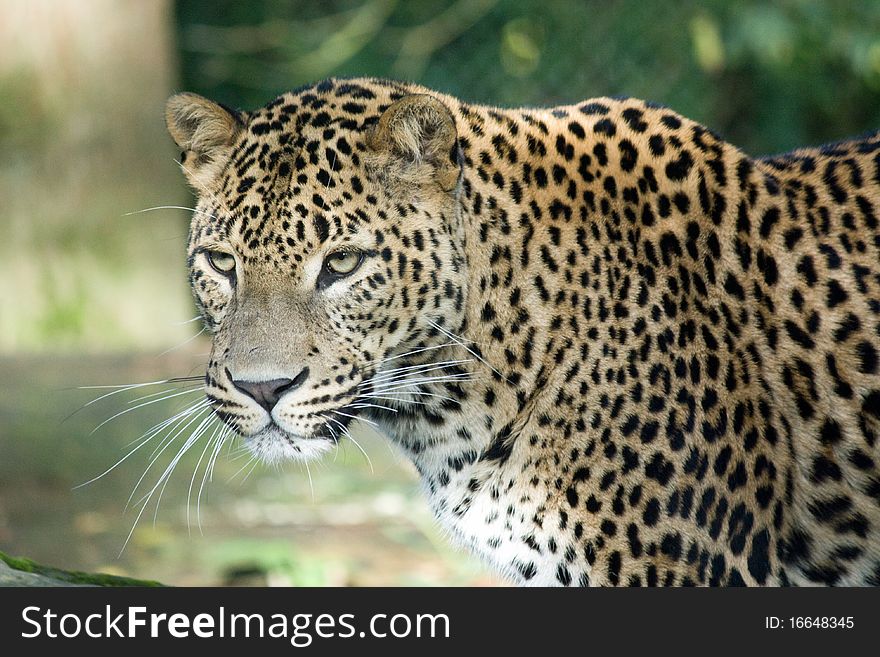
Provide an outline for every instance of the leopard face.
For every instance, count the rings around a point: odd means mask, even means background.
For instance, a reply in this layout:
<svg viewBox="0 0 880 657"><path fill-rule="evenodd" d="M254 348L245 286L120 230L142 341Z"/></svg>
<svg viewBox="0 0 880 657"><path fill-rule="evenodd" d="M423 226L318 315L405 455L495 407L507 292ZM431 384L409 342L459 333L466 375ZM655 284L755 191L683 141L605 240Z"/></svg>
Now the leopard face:
<svg viewBox="0 0 880 657"><path fill-rule="evenodd" d="M315 458L328 451L357 418L376 424L416 466L430 507L451 536L516 583L550 585L705 585L880 584L880 134L769 158L751 158L706 128L666 108L634 99L599 98L550 109L499 109L471 104L413 85L373 79L329 80L284 95L254 113L235 112L189 93L171 97L167 110L168 129L183 152L181 163L199 199L192 223L189 252L192 289L214 342L205 385L212 408L264 460Z"/></svg>
<svg viewBox="0 0 880 657"><path fill-rule="evenodd" d="M431 324L460 324L466 290L460 220L456 207L460 166L451 115L429 96L398 103L379 120L346 98L318 100L305 94L285 96L246 117L189 95L180 96L169 107L169 125L201 126L175 135L184 149L181 163L200 195L190 234L189 261L192 290L212 336L212 350L206 374L207 394L217 414L243 438L254 453L267 461L316 458L330 449L364 408L394 400L375 399L374 377L383 376L383 365L402 352L425 349L435 342L438 334ZM213 150L198 142L208 127L215 129Z"/></svg>

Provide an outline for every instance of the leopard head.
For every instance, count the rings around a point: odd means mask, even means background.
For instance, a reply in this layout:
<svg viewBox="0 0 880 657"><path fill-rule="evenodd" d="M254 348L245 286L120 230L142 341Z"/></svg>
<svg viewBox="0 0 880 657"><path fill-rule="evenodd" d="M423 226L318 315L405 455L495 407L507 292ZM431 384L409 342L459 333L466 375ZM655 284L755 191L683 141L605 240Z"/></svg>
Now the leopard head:
<svg viewBox="0 0 880 657"><path fill-rule="evenodd" d="M458 200L462 167L455 120L447 106L432 96L330 81L280 97L257 112L238 112L191 93L176 94L167 102L166 119L170 134L182 152L180 164L198 199L189 234L188 255L192 292L213 342L205 377L206 394L217 415L244 439L253 453L267 461L312 459L330 450L351 421L369 404L394 405L393 397L378 403L375 382L391 359L447 340L436 327L460 325L467 291L463 235Z"/></svg>

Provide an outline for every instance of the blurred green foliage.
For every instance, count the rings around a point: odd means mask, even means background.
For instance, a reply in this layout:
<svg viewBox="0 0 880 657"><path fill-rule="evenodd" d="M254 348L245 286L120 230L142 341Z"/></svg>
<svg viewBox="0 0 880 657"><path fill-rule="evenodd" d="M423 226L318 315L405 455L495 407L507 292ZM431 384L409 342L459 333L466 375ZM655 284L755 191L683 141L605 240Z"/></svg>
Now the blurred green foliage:
<svg viewBox="0 0 880 657"><path fill-rule="evenodd" d="M162 109L173 79L170 0L138 3L82 2L78 0L31 0L0 3L0 232L0 354L126 350L134 348L163 349L189 338L195 325L179 323L194 315L186 282L184 239L188 217L179 210L158 210L128 215L152 206L184 204L188 199L174 158L176 151L163 126Z"/></svg>
<svg viewBox="0 0 880 657"><path fill-rule="evenodd" d="M244 107L258 107L281 92L323 77L368 75L409 79L472 101L503 105L549 105L603 95L630 95L661 102L709 126L751 153L769 153L834 140L880 127L880 1L829 2L821 0L644 2L637 0L572 0L541 2L525 0L256 0L245 4L231 0L178 0L176 18L184 87Z"/></svg>

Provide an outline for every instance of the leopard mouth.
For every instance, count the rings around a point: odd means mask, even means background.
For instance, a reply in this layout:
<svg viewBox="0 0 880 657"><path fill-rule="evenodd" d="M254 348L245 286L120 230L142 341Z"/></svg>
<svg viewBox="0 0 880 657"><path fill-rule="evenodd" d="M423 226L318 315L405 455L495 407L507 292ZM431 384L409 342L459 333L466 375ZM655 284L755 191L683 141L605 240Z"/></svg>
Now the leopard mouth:
<svg viewBox="0 0 880 657"><path fill-rule="evenodd" d="M316 460L337 446L341 440L351 437L350 428L351 423L358 419L362 409L357 407L353 408L349 405L344 405L338 408L322 412L317 415L324 421L312 433L305 435L286 429L277 423L272 417L266 426L254 434L244 437L245 444L254 456L267 463L276 463L290 460L302 462Z"/></svg>
<svg viewBox="0 0 880 657"><path fill-rule="evenodd" d="M244 443L254 456L266 463L273 464L285 461L296 461L303 462L318 459L335 447L337 441L332 436L319 433L311 436L303 436L284 430L273 421L264 428L252 435L244 437Z"/></svg>
<svg viewBox="0 0 880 657"><path fill-rule="evenodd" d="M238 413L224 409L221 402L209 394L208 399L214 407L215 414L240 437L244 445L254 457L266 463L273 464L289 460L303 462L317 459L333 449L343 440L351 438L350 425L359 418L364 407L355 399L337 407L314 412L313 417L319 422L315 428L305 432L297 430L297 426L284 426L284 422L269 414L265 419L265 424L254 431L243 430Z"/></svg>

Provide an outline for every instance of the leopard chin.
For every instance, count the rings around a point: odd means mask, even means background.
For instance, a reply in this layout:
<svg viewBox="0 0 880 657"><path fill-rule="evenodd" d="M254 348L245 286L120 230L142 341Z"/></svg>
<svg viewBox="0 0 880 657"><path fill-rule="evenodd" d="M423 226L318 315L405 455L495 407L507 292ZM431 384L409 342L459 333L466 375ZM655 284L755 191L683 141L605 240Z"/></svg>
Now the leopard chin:
<svg viewBox="0 0 880 657"><path fill-rule="evenodd" d="M316 460L322 457L334 448L337 443L332 438L321 436L304 437L288 432L274 424L270 425L253 435L244 438L245 444L254 457L268 464L273 465L287 461L304 462Z"/></svg>

